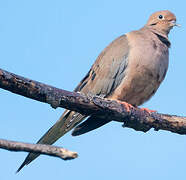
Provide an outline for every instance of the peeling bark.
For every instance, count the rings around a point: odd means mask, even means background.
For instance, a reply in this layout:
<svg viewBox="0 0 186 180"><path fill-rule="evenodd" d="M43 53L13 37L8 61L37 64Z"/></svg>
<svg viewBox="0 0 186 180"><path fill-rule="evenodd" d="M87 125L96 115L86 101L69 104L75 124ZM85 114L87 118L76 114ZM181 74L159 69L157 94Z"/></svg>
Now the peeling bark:
<svg viewBox="0 0 186 180"><path fill-rule="evenodd" d="M180 134L186 134L186 117L165 114L155 113L148 113L144 111L139 108L131 107L129 112L120 102L113 101L96 96L86 96L83 94L75 92L71 92L56 88L42 83L19 76L0 69L0 88L1 88L26 97L42 102L50 104L54 108L60 107L76 111L86 115L95 115L102 119L106 118L114 121L123 122L123 127L127 127L132 128L138 131L146 132L152 128L156 130L160 129L169 131Z"/></svg>

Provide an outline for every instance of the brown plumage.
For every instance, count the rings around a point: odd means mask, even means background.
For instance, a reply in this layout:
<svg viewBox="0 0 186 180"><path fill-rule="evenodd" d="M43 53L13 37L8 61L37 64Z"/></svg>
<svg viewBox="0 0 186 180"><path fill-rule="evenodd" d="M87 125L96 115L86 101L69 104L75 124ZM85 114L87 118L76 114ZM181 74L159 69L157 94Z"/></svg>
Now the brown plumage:
<svg viewBox="0 0 186 180"><path fill-rule="evenodd" d="M156 91L163 80L166 74L168 66L168 48L170 47L170 43L168 39L168 33L176 24L176 18L174 14L167 10L165 11L158 11L151 15L146 25L138 31L133 31L121 36L114 41L102 51L88 73L80 83L75 90L87 94L89 93L102 96L111 99L125 101L135 106L139 106L149 99ZM99 127L109 122L108 120L103 121L95 118L94 116L90 117L84 122L77 126L81 122L87 117L79 113L67 110L66 110L60 118L37 143L44 144L52 144L62 136L76 126L71 135L79 135ZM32 161L39 156L39 154L29 153L29 154L17 172Z"/></svg>

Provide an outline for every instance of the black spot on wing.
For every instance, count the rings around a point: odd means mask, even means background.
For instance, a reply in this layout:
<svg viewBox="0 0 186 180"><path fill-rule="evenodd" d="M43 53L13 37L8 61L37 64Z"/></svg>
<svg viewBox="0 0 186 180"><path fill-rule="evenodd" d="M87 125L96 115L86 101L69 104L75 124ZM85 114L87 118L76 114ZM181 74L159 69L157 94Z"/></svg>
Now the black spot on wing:
<svg viewBox="0 0 186 180"><path fill-rule="evenodd" d="M85 85L86 85L88 81L86 81L82 82L82 83L79 87L77 91L81 91Z"/></svg>
<svg viewBox="0 0 186 180"><path fill-rule="evenodd" d="M77 92L77 91L81 91L86 84L87 84L89 75L90 75L91 69L90 69L88 73L86 75L81 81L77 87L76 87L74 91Z"/></svg>
<svg viewBox="0 0 186 180"><path fill-rule="evenodd" d="M91 80L93 81L95 79L96 75L95 71L93 69L92 71Z"/></svg>
<svg viewBox="0 0 186 180"><path fill-rule="evenodd" d="M124 56L120 64L113 75L112 84L112 85L109 90L109 93L112 93L119 85L125 76L125 72L128 62L128 54Z"/></svg>

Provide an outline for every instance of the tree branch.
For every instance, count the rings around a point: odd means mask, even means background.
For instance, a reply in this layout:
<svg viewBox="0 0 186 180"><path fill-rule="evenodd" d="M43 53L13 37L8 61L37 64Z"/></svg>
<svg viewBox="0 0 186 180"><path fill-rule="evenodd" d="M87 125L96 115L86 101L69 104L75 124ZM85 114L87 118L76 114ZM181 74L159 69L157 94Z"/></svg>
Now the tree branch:
<svg viewBox="0 0 186 180"><path fill-rule="evenodd" d="M156 130L160 129L169 131L180 134L186 134L186 117L156 113L148 113L144 111L139 108L131 107L129 113L123 105L118 102L105 99L95 96L86 96L80 93L75 92L71 92L56 88L42 83L28 79L0 69L0 88L4 89L23 96L39 101L50 104L54 108L60 107L68 109L79 112L86 115L95 115L102 119L106 118L112 120L124 123L123 127L127 127L132 128L136 130L146 132L152 128Z"/></svg>
<svg viewBox="0 0 186 180"><path fill-rule="evenodd" d="M36 153L48 155L58 157L64 160L68 160L73 159L78 157L76 156L78 156L76 152L73 152L63 148L55 146L48 145L42 144L33 144L18 142L14 141L10 141L2 139L0 139L0 148L5 149L11 151L23 151Z"/></svg>

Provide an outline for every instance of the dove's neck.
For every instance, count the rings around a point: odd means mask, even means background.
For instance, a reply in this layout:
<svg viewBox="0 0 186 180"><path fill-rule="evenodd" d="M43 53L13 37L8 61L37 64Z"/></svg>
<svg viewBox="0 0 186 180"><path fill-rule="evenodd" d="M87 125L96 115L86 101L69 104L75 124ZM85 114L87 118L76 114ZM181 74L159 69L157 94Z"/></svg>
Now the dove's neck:
<svg viewBox="0 0 186 180"><path fill-rule="evenodd" d="M152 31L152 32L161 36L167 39L168 41L168 34L155 29L148 28Z"/></svg>
<svg viewBox="0 0 186 180"><path fill-rule="evenodd" d="M144 28L149 30L158 37L161 42L167 45L167 47L170 47L171 44L168 38L168 33L157 30L158 29L151 28L147 26L143 27L142 30Z"/></svg>

